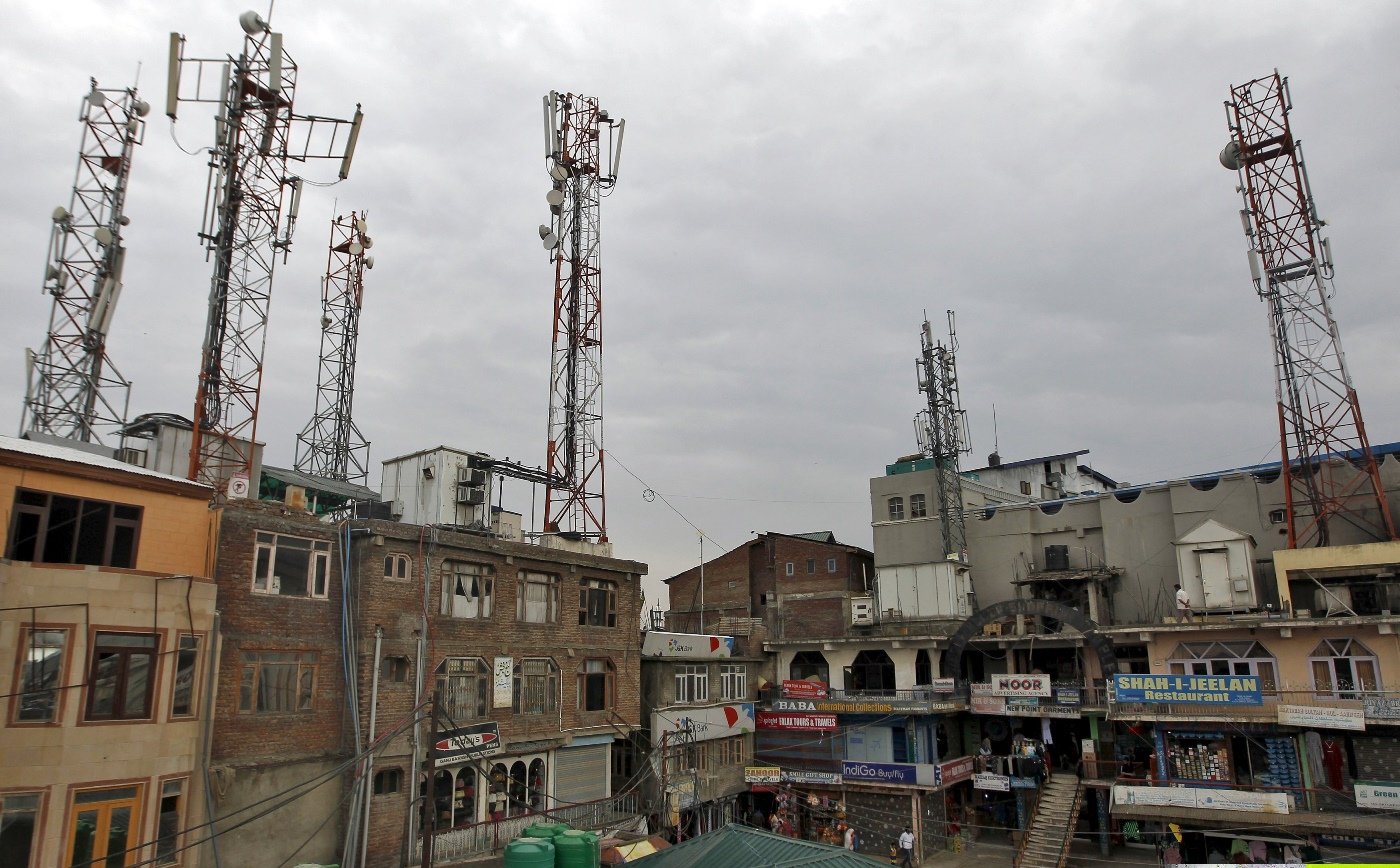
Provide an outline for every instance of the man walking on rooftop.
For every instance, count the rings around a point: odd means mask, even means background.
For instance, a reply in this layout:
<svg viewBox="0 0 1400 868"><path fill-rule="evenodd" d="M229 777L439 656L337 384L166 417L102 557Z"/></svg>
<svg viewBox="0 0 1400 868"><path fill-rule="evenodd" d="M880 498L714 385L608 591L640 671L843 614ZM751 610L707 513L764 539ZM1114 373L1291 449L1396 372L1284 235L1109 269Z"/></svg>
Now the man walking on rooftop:
<svg viewBox="0 0 1400 868"><path fill-rule="evenodd" d="M1177 619L1178 623L1194 623L1194 616L1192 610L1190 597L1188 593L1180 584L1175 584L1175 596L1177 611Z"/></svg>

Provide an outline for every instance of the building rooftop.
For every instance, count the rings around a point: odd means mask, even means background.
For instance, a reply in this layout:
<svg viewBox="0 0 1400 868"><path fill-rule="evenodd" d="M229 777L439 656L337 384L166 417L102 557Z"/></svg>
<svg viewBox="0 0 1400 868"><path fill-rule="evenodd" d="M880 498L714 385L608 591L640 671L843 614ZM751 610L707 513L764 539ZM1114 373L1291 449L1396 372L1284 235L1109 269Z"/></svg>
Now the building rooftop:
<svg viewBox="0 0 1400 868"><path fill-rule="evenodd" d="M732 824L695 837L643 858L635 863L653 868L733 868L737 866L815 866L819 868L869 868L882 865L887 866L888 862L830 845L787 837L747 826Z"/></svg>
<svg viewBox="0 0 1400 868"><path fill-rule="evenodd" d="M86 450L52 443L0 435L0 451L83 465L94 468L188 485L212 491L210 486L181 477L155 471L124 462L112 457L96 454Z"/></svg>

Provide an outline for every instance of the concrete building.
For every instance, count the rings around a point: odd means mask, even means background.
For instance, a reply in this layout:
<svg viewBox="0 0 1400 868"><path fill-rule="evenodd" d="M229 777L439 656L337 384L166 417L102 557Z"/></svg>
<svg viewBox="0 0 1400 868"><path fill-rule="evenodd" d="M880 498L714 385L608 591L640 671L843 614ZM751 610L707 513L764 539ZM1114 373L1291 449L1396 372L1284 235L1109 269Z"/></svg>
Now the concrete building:
<svg viewBox="0 0 1400 868"><path fill-rule="evenodd" d="M75 449L0 436L0 520L7 531L0 578L0 694L6 695L0 738L0 862L18 866L109 864L211 865L203 839L206 752L212 711L207 701L218 637L209 487Z"/></svg>

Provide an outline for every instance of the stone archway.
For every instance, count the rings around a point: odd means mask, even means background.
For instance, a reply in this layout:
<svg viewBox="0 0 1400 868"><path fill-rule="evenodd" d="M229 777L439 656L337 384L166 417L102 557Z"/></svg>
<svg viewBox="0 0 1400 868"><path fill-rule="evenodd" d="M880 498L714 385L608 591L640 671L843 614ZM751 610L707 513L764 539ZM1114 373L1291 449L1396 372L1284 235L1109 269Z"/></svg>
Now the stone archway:
<svg viewBox="0 0 1400 868"><path fill-rule="evenodd" d="M940 669L944 677L962 678L962 658L971 639L982 632L983 626L1017 616L1035 616L1055 619L1078 629L1097 655L1103 676L1109 680L1119 669L1111 640L1098 633L1097 624L1077 610L1056 602L1024 599L999 602L979 611L967 619L952 636L941 658Z"/></svg>

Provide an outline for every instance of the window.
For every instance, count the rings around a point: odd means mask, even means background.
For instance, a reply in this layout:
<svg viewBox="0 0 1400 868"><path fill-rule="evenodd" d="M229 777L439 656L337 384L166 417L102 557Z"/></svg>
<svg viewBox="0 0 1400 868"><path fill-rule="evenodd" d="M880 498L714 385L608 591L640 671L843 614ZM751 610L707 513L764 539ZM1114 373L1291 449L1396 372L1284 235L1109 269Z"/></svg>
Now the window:
<svg viewBox="0 0 1400 868"><path fill-rule="evenodd" d="M461 562L445 562L442 574L442 614L456 618L471 619L490 619L494 611L494 569L491 565Z"/></svg>
<svg viewBox="0 0 1400 868"><path fill-rule="evenodd" d="M402 771L398 769L387 769L375 772L373 784L373 795L385 795L399 792L402 784Z"/></svg>
<svg viewBox="0 0 1400 868"><path fill-rule="evenodd" d="M516 714L554 714L558 708L558 668L551 658L525 658L516 663L514 669L513 697L512 708Z"/></svg>
<svg viewBox="0 0 1400 868"><path fill-rule="evenodd" d="M450 722L458 723L487 716L488 711L488 698L491 682L491 670L483 659L471 657L451 657L443 661L436 669L436 687L444 710Z"/></svg>
<svg viewBox="0 0 1400 868"><path fill-rule="evenodd" d="M888 508L889 520L894 521L904 520L904 502L902 497L897 496L888 498Z"/></svg>
<svg viewBox="0 0 1400 868"><path fill-rule="evenodd" d="M1364 693L1378 691L1378 659L1365 645L1348 638L1326 639L1315 648L1309 658L1314 688L1317 694L1334 698L1357 699Z"/></svg>
<svg viewBox="0 0 1400 868"><path fill-rule="evenodd" d="M172 697L171 712L172 717L187 717L195 715L195 702L200 639L196 636L186 634L179 636L179 645L176 657L176 669Z"/></svg>
<svg viewBox="0 0 1400 868"><path fill-rule="evenodd" d="M610 659L587 659L578 668L578 706L580 711L603 711L614 705L615 668Z"/></svg>
<svg viewBox="0 0 1400 868"><path fill-rule="evenodd" d="M721 699L726 700L741 700L747 698L747 690L746 667L742 664L720 664Z"/></svg>
<svg viewBox="0 0 1400 868"><path fill-rule="evenodd" d="M522 572L517 583L517 620L533 623L557 623L559 603L558 576L549 574L530 572Z"/></svg>
<svg viewBox="0 0 1400 868"><path fill-rule="evenodd" d="M0 852L5 860L4 865L12 865L16 868L29 868L36 838L36 823L40 797L39 793L22 793L6 792L0 794Z"/></svg>
<svg viewBox="0 0 1400 868"><path fill-rule="evenodd" d="M74 793L69 813L68 850L67 864L74 866L119 865L130 864L130 856L125 852L134 848L141 837L142 820L140 810L143 794L141 785L106 789L78 791Z"/></svg>
<svg viewBox="0 0 1400 868"><path fill-rule="evenodd" d="M14 561L77 564L131 568L135 565L142 507L27 490L17 489L6 557Z"/></svg>
<svg viewBox="0 0 1400 868"><path fill-rule="evenodd" d="M807 574L815 574L816 570L816 560L813 558L809 558L807 561Z"/></svg>
<svg viewBox="0 0 1400 868"><path fill-rule="evenodd" d="M1168 661L1171 674L1208 675L1253 675L1259 677L1261 690L1266 693L1275 693L1277 688L1275 657L1259 642L1240 641L1232 642L1219 642L1181 643Z"/></svg>
<svg viewBox="0 0 1400 868"><path fill-rule="evenodd" d="M837 566L838 562L836 558L829 558L827 561L827 573L833 574L837 572Z"/></svg>
<svg viewBox="0 0 1400 868"><path fill-rule="evenodd" d="M158 818L155 865L174 865L179 861L179 843L184 803L184 779L165 781L162 785Z"/></svg>
<svg viewBox="0 0 1400 868"><path fill-rule="evenodd" d="M794 576L794 566L793 562L785 562L785 575L790 576Z"/></svg>
<svg viewBox="0 0 1400 868"><path fill-rule="evenodd" d="M846 685L849 690L884 693L896 690L895 668L892 660L884 650L863 650L857 654L852 663L846 670Z"/></svg>
<svg viewBox="0 0 1400 868"><path fill-rule="evenodd" d="M801 651L794 655L790 665L790 678L794 680L814 679L823 682L829 682L829 671L828 664L823 654L818 651Z"/></svg>
<svg viewBox="0 0 1400 868"><path fill-rule="evenodd" d="M1032 487L1030 481L1021 481L1019 484L1021 494L1028 496L1032 494Z"/></svg>
<svg viewBox="0 0 1400 868"><path fill-rule="evenodd" d="M380 680L384 682L401 683L407 681L410 673L410 659L402 656L386 656L380 660Z"/></svg>
<svg viewBox="0 0 1400 868"><path fill-rule="evenodd" d="M64 659L68 633L67 629L26 629L21 632L19 687L15 717L15 722L50 723L56 722L60 687L64 674Z"/></svg>
<svg viewBox="0 0 1400 868"><path fill-rule="evenodd" d="M597 626L612 627L616 626L617 583L609 580L586 578L580 580L580 595L579 624L583 626Z"/></svg>
<svg viewBox="0 0 1400 868"><path fill-rule="evenodd" d="M117 633L97 632L94 640L88 686L87 720L121 720L149 718L151 709L151 688L158 643L157 637L150 634Z"/></svg>
<svg viewBox="0 0 1400 868"><path fill-rule="evenodd" d="M703 664L696 665L690 664L677 664L674 671L676 703L685 703L704 702L709 700L708 677L708 666Z"/></svg>
<svg viewBox="0 0 1400 868"><path fill-rule="evenodd" d="M319 655L315 652L281 651L255 651L241 653L240 713L283 713L312 711L314 707L314 694Z"/></svg>
<svg viewBox="0 0 1400 868"><path fill-rule="evenodd" d="M255 534L255 564L252 587L254 593L301 597L326 598L328 594L330 541L307 539L260 531Z"/></svg>
<svg viewBox="0 0 1400 868"><path fill-rule="evenodd" d="M410 581L412 574L411 559L408 555L400 554L391 554L384 557L384 578L397 581Z"/></svg>
<svg viewBox="0 0 1400 868"><path fill-rule="evenodd" d="M727 582L727 589L734 589L737 585L737 581L732 580Z"/></svg>
<svg viewBox="0 0 1400 868"><path fill-rule="evenodd" d="M910 495L909 504L911 518L921 518L926 517L927 513L926 508L926 499L925 495L920 493Z"/></svg>

